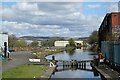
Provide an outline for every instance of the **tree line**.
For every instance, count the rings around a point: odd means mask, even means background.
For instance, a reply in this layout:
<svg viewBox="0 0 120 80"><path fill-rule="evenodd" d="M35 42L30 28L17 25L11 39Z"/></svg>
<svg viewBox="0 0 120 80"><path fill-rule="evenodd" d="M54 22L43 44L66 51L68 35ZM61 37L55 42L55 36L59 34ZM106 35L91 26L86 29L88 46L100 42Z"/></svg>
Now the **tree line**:
<svg viewBox="0 0 120 80"><path fill-rule="evenodd" d="M18 47L39 47L39 42L36 40L35 40L29 44L27 44L27 43L24 39L20 39L14 35L9 35L8 40L9 48ZM57 40L64 40L64 38L51 38L47 40L42 40L41 42L41 46L46 47L50 47L54 46L54 42Z"/></svg>
<svg viewBox="0 0 120 80"><path fill-rule="evenodd" d="M99 45L98 40L99 38L98 31L93 31L89 37L88 36L87 43L89 43L91 46L90 50L92 51L99 52L100 51L99 48L98 43Z"/></svg>
<svg viewBox="0 0 120 80"><path fill-rule="evenodd" d="M9 35L8 38L8 44L9 48L19 47L18 48L20 47L25 48L23 47L28 47L28 46L34 47L38 46L38 42L36 41L34 41L29 45L27 43L24 39L20 39L18 38L14 35Z"/></svg>
<svg viewBox="0 0 120 80"><path fill-rule="evenodd" d="M9 48L16 47L25 47L29 46L33 47L38 47L39 42L38 41L34 41L29 45L27 43L24 39L20 39L18 38L14 35L9 35L8 40ZM48 40L42 40L41 42L41 46L47 47L51 47L54 46L54 42L57 40L63 40L64 42L64 38L51 38ZM98 42L98 32L97 31L93 31L89 37L86 42L90 44L94 44ZM67 40L69 41L69 45L66 46L71 46L75 47L74 39L70 38L72 39Z"/></svg>

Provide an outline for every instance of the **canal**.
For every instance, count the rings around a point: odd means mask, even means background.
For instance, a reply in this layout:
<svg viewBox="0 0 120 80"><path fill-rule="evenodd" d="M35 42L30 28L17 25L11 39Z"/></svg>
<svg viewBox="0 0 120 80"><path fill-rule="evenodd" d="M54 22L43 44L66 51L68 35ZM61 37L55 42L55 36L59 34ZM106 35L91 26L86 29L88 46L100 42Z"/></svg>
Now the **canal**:
<svg viewBox="0 0 120 80"><path fill-rule="evenodd" d="M97 79L101 80L101 78L99 74L99 73L96 72L98 71L94 71L90 65L90 63L86 63L86 68L84 69L80 67L81 68L75 67L70 68L69 66L65 67L66 66L61 66L62 63L59 62L57 63L58 65L57 69L51 77L51 79L60 78L88 78L86 79L91 78L95 79L99 80ZM78 60L76 61L85 60L93 60L93 57L96 56L96 59L98 57L96 53L95 52L91 52L86 50L80 49L75 49L77 50L66 51L56 54L51 55L47 56L46 59L52 59L52 57L53 55L55 56L55 60L71 60L69 61L74 60Z"/></svg>

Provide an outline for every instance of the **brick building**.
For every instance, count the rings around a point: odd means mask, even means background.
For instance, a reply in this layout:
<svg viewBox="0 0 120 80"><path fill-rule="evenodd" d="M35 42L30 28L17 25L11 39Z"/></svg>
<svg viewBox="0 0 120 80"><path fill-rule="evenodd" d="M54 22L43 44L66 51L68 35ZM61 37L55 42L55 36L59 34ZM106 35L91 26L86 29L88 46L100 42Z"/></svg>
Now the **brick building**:
<svg viewBox="0 0 120 80"><path fill-rule="evenodd" d="M119 41L120 39L120 12L114 12L110 13L107 13L103 20L102 24L100 25L99 32L99 45L101 48L101 41Z"/></svg>
<svg viewBox="0 0 120 80"><path fill-rule="evenodd" d="M120 72L120 58L119 60L120 52L119 54L120 50L120 12L113 12L111 13L107 13L103 20L103 21L99 29L99 46L103 56L108 62L109 65L113 66L113 68L119 72Z"/></svg>

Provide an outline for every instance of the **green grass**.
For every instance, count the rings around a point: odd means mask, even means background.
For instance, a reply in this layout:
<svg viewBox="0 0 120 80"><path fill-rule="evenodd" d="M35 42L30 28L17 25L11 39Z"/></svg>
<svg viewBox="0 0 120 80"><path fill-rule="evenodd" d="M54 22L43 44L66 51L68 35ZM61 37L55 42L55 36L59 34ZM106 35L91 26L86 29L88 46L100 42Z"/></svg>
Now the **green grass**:
<svg viewBox="0 0 120 80"><path fill-rule="evenodd" d="M23 65L18 67L17 67L8 71L4 72L2 75L3 78L33 78L35 75L36 78L40 78L40 76L42 76L48 68L48 66L36 65Z"/></svg>

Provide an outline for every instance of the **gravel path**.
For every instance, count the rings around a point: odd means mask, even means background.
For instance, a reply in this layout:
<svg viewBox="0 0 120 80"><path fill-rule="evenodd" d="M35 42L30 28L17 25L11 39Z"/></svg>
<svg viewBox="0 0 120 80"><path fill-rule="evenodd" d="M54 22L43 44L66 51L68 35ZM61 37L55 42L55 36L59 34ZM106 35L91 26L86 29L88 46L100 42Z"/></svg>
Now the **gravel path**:
<svg viewBox="0 0 120 80"><path fill-rule="evenodd" d="M12 58L12 60L5 62L7 63L2 64L2 72L4 72L10 69L14 68L23 64L25 64L29 63L29 58L35 58L35 56L31 54L31 52L26 51L23 51L19 52L11 52L10 54L10 58Z"/></svg>

